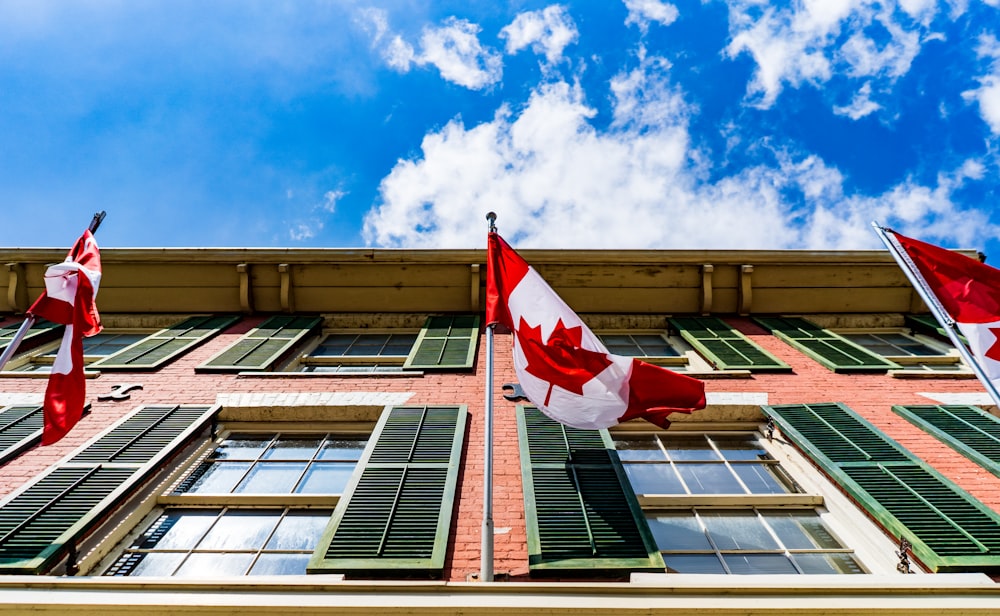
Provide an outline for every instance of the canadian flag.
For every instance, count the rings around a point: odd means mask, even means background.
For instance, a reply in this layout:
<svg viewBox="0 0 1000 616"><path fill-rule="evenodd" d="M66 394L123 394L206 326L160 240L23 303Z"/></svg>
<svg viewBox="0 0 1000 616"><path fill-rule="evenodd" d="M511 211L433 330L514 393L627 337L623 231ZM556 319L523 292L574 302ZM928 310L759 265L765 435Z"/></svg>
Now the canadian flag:
<svg viewBox="0 0 1000 616"><path fill-rule="evenodd" d="M86 395L84 373L82 339L99 333L102 328L96 305L96 297L102 273L99 249L91 232L87 230L76 242L64 262L48 267L44 278L46 289L27 312L33 316L66 325L62 342L52 367L45 394L43 411L44 421L42 445L56 443L77 423L82 415Z"/></svg>
<svg viewBox="0 0 1000 616"><path fill-rule="evenodd" d="M488 324L501 323L514 333L514 363L519 382L528 399L547 415L560 423L583 429L603 429L639 416L663 428L669 424L667 416L674 411L689 412L706 406L704 384L700 381L630 357L612 355L582 321L526 262L497 233L491 232L488 243L487 299L486 316Z"/></svg>
<svg viewBox="0 0 1000 616"><path fill-rule="evenodd" d="M989 380L1000 388L1000 271L979 261L943 248L907 237L887 229L887 233L892 234L917 268L938 301L955 323L968 342L970 350Z"/></svg>

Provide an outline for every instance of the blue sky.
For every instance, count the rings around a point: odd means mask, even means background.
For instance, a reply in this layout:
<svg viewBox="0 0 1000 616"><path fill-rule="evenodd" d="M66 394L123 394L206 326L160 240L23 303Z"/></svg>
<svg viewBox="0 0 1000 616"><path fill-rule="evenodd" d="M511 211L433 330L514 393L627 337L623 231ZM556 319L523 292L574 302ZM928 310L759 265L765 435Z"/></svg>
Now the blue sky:
<svg viewBox="0 0 1000 616"><path fill-rule="evenodd" d="M397 2L309 1L0 0L0 206L5 214L0 246L69 246L97 209L109 214L97 237L102 246L485 247L485 212L496 210L501 233L517 247L845 249L881 247L868 225L874 218L906 234L950 247L977 248L1000 264L1000 147L1000 0L807 0L769 3L758 0L658 0Z"/></svg>

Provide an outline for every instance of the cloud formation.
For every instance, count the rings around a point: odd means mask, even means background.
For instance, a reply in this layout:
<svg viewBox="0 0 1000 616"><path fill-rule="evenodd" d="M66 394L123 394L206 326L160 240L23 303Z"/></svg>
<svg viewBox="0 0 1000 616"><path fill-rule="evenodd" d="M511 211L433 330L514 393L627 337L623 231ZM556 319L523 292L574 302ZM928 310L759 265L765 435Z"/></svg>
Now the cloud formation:
<svg viewBox="0 0 1000 616"><path fill-rule="evenodd" d="M708 182L708 156L692 147L688 127L693 109L669 78L669 63L660 57L648 57L635 68L618 74L610 84L615 119L605 131L594 127L595 110L587 105L581 86L562 81L539 84L521 111L503 105L492 120L467 128L458 118L423 137L421 157L400 161L380 185L381 202L367 214L364 231L366 242L383 246L430 247L468 247L484 245L483 214L497 211L500 232L521 247L608 248L790 248L845 249L878 247L868 222L875 219L917 236L956 239L964 243L996 231L983 213L961 209L953 200L954 193L982 170L974 160L954 172L941 174L933 186L907 180L878 195L846 194L843 175L814 154L774 151L775 164L750 166Z"/></svg>
<svg viewBox="0 0 1000 616"><path fill-rule="evenodd" d="M659 0L624 0L628 13L625 23L627 25L637 25L643 32L647 31L650 23L655 22L666 27L675 21L679 14L678 9L673 4Z"/></svg>
<svg viewBox="0 0 1000 616"><path fill-rule="evenodd" d="M977 55L980 59L989 61L989 71L978 78L979 87L962 93L963 98L977 103L981 116L990 128L992 135L1000 135L1000 43L993 35L982 35L977 48Z"/></svg>
<svg viewBox="0 0 1000 616"><path fill-rule="evenodd" d="M908 72L925 36L932 37L928 29L936 10L935 4L926 0L909 0L898 3L873 0L807 0L785 8L763 7L755 0L728 0L731 40L725 51L730 59L749 53L757 66L747 90L748 100L763 108L771 107L786 86L799 87L805 84L821 85L838 75L861 79L873 79L890 84Z"/></svg>
<svg viewBox="0 0 1000 616"><path fill-rule="evenodd" d="M506 53L515 54L529 45L535 53L544 56L549 64L554 64L560 61L565 48L577 40L579 34L575 24L564 7L560 5L552 5L542 10L524 12L517 15L511 24L501 30L500 37L506 40Z"/></svg>
<svg viewBox="0 0 1000 616"><path fill-rule="evenodd" d="M358 13L358 21L372 38L372 46L377 49L388 66L402 73L408 72L414 65L420 67L431 65L437 69L443 79L473 90L480 90L499 82L502 77L502 55L488 46L482 45L479 39L480 27L467 20L452 16L444 20L440 26L425 26L419 38L419 49L407 41L399 34L390 31L386 10L374 8L365 8Z"/></svg>

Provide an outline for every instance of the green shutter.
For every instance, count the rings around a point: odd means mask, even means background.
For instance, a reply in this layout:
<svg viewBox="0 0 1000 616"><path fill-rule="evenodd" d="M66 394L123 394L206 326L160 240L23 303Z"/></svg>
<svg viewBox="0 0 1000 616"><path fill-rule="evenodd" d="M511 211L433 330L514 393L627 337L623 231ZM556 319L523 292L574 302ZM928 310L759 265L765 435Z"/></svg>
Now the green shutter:
<svg viewBox="0 0 1000 616"><path fill-rule="evenodd" d="M322 322L321 317L303 317L280 315L270 318L245 335L229 347L196 368L197 371L263 371L268 369L304 338L309 335L319 333Z"/></svg>
<svg viewBox="0 0 1000 616"><path fill-rule="evenodd" d="M741 369L759 372L791 372L791 367L754 343L747 337L717 317L679 317L669 319L670 324L679 331L682 337L713 364L716 369L731 370Z"/></svg>
<svg viewBox="0 0 1000 616"><path fill-rule="evenodd" d="M42 405L19 405L5 408L0 413L0 463L5 462L36 443L40 440L43 427Z"/></svg>
<svg viewBox="0 0 1000 616"><path fill-rule="evenodd" d="M437 577L442 574L452 516L467 415L465 407L450 406L446 407L394 407L383 413L367 449L355 471L308 566L309 573L343 573L363 575L398 575L400 571Z"/></svg>
<svg viewBox="0 0 1000 616"><path fill-rule="evenodd" d="M758 317L753 319L773 334L835 372L885 371L889 369L899 369L899 365L871 352L831 331L819 327L804 319L796 317Z"/></svg>
<svg viewBox="0 0 1000 616"><path fill-rule="evenodd" d="M413 347L409 356L404 364L404 369L424 370L437 369L455 369L472 368L479 336L479 315L452 315L450 316L432 316L428 318Z"/></svg>
<svg viewBox="0 0 1000 616"><path fill-rule="evenodd" d="M631 571L661 571L665 568L635 495L625 475L607 430L583 430L564 426L547 417L534 407L518 407L517 414L530 569L533 573L590 575L621 574Z"/></svg>
<svg viewBox="0 0 1000 616"><path fill-rule="evenodd" d="M905 319L906 325L914 331L946 340L950 343L951 341L945 328L939 323L935 317L929 314L923 314L919 315L906 315ZM956 329L955 333L961 342L968 344L964 336Z"/></svg>
<svg viewBox="0 0 1000 616"><path fill-rule="evenodd" d="M33 325L25 334L19 346L18 351L29 350L39 345L57 338L62 334L63 326L40 318ZM21 327L22 321L0 326L0 354L5 350Z"/></svg>
<svg viewBox="0 0 1000 616"><path fill-rule="evenodd" d="M149 336L111 355L89 365L89 368L120 370L154 370L195 347L238 321L238 316L195 316Z"/></svg>
<svg viewBox="0 0 1000 616"><path fill-rule="evenodd" d="M798 446L876 520L896 537L905 537L913 546L913 554L934 572L1000 570L1000 516L898 444L846 406L831 403L765 406L764 411L778 422L784 435Z"/></svg>
<svg viewBox="0 0 1000 616"><path fill-rule="evenodd" d="M924 430L994 474L1000 476L1000 420L977 407L965 405L913 405L911 406L893 406L893 411L905 418L918 427Z"/></svg>
<svg viewBox="0 0 1000 616"><path fill-rule="evenodd" d="M67 550L103 519L112 508L131 495L140 482L156 471L159 464L204 426L216 409L204 406L198 407L142 407L71 456L0 504L0 574L25 574L40 573L63 556Z"/></svg>

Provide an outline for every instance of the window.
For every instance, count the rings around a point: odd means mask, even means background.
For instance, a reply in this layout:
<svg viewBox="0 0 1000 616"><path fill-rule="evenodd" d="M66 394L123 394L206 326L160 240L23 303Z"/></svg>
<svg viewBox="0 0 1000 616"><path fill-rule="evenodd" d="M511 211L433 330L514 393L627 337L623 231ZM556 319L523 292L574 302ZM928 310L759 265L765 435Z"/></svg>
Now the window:
<svg viewBox="0 0 1000 616"><path fill-rule="evenodd" d="M419 332L397 332L361 333L344 332L330 333L323 337L317 345L300 358L293 368L303 372L346 373L366 373L401 372L403 364L409 355Z"/></svg>
<svg viewBox="0 0 1000 616"><path fill-rule="evenodd" d="M639 358L647 362L667 367L678 372L710 372L713 368L700 357L690 345L681 338L669 335L666 331L646 330L635 330L621 331L605 330L596 334L611 354Z"/></svg>
<svg viewBox="0 0 1000 616"><path fill-rule="evenodd" d="M866 572L850 549L846 548L824 521L817 506L823 504L821 495L807 493L789 476L755 433L690 434L613 432L614 443L632 488L640 499L651 532L668 570L679 573L737 574L822 574Z"/></svg>
<svg viewBox="0 0 1000 616"><path fill-rule="evenodd" d="M111 355L145 338L147 333L112 331L106 330L93 336L82 339L85 364L89 364ZM11 361L8 369L19 372L35 372L48 373L57 355L61 342L61 340L46 345L31 353L27 353Z"/></svg>
<svg viewBox="0 0 1000 616"><path fill-rule="evenodd" d="M250 432L242 431L224 435L213 449L171 489L159 496L159 507L148 518L145 525L105 570L103 575L124 576L164 575L177 577L306 574L306 566L366 446L369 434L351 433Z"/></svg>
<svg viewBox="0 0 1000 616"><path fill-rule="evenodd" d="M950 345L927 336L909 332L903 329L882 329L869 331L849 330L837 330L841 336L875 354L900 365L904 371L928 372L929 373L952 372L972 375L971 371L962 362L957 350Z"/></svg>

